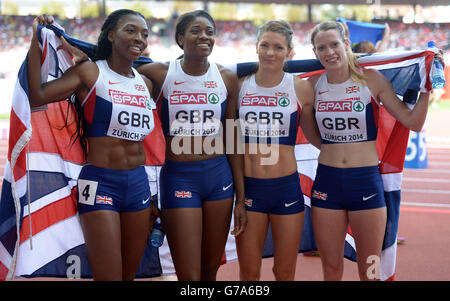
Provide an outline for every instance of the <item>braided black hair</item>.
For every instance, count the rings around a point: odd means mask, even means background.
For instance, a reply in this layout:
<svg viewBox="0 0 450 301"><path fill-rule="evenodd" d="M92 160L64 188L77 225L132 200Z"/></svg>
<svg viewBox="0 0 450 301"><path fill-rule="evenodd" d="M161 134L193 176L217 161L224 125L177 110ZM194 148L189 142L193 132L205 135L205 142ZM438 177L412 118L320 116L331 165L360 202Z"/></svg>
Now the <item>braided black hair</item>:
<svg viewBox="0 0 450 301"><path fill-rule="evenodd" d="M140 13L136 11L128 9L120 9L111 13L106 19L103 24L101 28L101 32L98 38L96 49L95 60L103 60L107 59L111 56L112 50L112 43L108 40L108 35L111 30L114 30L117 24L122 17L126 15L136 15L142 17L145 21L145 17Z"/></svg>
<svg viewBox="0 0 450 301"><path fill-rule="evenodd" d="M111 13L106 19L103 24L101 28L101 32L98 39L93 60L106 60L111 56L112 52L112 44L108 38L108 33L112 30L114 30L117 24L122 17L128 15L134 15L141 16L145 21L145 17L140 13L132 10L126 9L120 9ZM71 136L74 144L78 138L83 150L86 156L88 150L87 135L87 131L86 122L84 118L83 109L81 105L78 101L72 101L74 108L76 111L76 115L77 131Z"/></svg>

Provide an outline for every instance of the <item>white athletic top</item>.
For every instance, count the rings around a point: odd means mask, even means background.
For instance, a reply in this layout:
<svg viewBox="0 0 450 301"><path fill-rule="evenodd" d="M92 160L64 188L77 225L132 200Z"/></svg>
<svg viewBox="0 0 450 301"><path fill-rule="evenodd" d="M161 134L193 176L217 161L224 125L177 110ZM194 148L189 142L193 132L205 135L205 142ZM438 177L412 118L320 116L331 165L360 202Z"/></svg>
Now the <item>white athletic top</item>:
<svg viewBox="0 0 450 301"><path fill-rule="evenodd" d="M350 78L343 83L337 84L330 84L327 80L327 72L324 72L319 78L315 86L315 113L316 119L321 135L322 143L342 143L372 141L377 138L378 104L373 96L367 86L355 82Z"/></svg>
<svg viewBox="0 0 450 301"><path fill-rule="evenodd" d="M160 113L162 125L165 136L214 136L220 134L221 130L221 121L224 117L226 107L227 89L216 64L211 62L207 72L199 76L192 76L185 73L181 66L181 60L179 59L170 63L166 77L161 90L161 94L158 100L158 109Z"/></svg>
<svg viewBox="0 0 450 301"><path fill-rule="evenodd" d="M285 73L280 83L276 86L269 88L258 86L255 80L255 74L248 76L243 82L239 94L238 103L241 126L241 132L245 139L245 143L258 143L295 145L301 110L301 105L296 94L294 84L294 75L289 73Z"/></svg>
<svg viewBox="0 0 450 301"><path fill-rule="evenodd" d="M108 136L135 141L142 141L154 128L154 122L153 111L155 104L150 94L144 81L138 72L132 67L135 78L129 78L119 74L109 68L106 60L100 60L95 62L99 69L99 74L96 82L86 98L82 101L83 113L88 125L87 132L87 137L99 137Z"/></svg>

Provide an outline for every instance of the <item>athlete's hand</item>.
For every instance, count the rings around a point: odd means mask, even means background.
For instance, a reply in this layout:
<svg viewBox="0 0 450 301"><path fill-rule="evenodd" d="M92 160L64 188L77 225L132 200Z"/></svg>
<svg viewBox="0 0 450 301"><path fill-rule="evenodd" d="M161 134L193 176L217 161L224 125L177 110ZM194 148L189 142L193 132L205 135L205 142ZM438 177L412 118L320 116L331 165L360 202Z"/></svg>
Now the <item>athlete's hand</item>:
<svg viewBox="0 0 450 301"><path fill-rule="evenodd" d="M89 60L89 58L86 53L85 53L81 50L80 49L69 44L66 39L62 36L61 35L62 49L63 49L69 53L71 55L74 65L76 65L84 61Z"/></svg>
<svg viewBox="0 0 450 301"><path fill-rule="evenodd" d="M245 206L243 201L237 201L235 205L234 212L234 228L231 232L231 234L236 236L243 232L243 230L244 232L248 222L247 217Z"/></svg>
<svg viewBox="0 0 450 301"><path fill-rule="evenodd" d="M36 33L38 25L48 25L53 23L54 21L54 20L53 16L45 14L44 14L36 17L33 21L33 32Z"/></svg>
<svg viewBox="0 0 450 301"><path fill-rule="evenodd" d="M445 68L445 64L443 54L443 50L439 49L439 52L435 54L435 59L439 60L443 67L444 68Z"/></svg>
<svg viewBox="0 0 450 301"><path fill-rule="evenodd" d="M150 227L151 227L150 231L153 227L154 223L155 223L157 218L160 217L160 211L159 209L153 201L152 202L150 206Z"/></svg>

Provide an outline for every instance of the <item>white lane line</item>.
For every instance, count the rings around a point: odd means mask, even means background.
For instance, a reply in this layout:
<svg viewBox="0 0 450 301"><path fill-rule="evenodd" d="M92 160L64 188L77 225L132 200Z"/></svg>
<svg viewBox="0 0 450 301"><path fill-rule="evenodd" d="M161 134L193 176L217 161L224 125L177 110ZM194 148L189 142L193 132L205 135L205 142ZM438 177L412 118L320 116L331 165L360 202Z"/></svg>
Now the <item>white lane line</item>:
<svg viewBox="0 0 450 301"><path fill-rule="evenodd" d="M404 171L404 173L410 172L427 173L433 173L446 174L450 174L450 170L440 169L434 169L430 168L424 169L417 169L405 168Z"/></svg>
<svg viewBox="0 0 450 301"><path fill-rule="evenodd" d="M450 190L442 190L424 189L423 189L405 188L402 188L402 192L422 193L431 194L450 194Z"/></svg>
<svg viewBox="0 0 450 301"><path fill-rule="evenodd" d="M438 203L432 203L414 202L403 202L403 201L399 204L402 206L409 206L426 207L449 207L450 209L450 204Z"/></svg>
<svg viewBox="0 0 450 301"><path fill-rule="evenodd" d="M427 178L409 177L403 177L402 180L403 182L407 181L408 182L414 182L439 183L450 183L450 179L443 179Z"/></svg>

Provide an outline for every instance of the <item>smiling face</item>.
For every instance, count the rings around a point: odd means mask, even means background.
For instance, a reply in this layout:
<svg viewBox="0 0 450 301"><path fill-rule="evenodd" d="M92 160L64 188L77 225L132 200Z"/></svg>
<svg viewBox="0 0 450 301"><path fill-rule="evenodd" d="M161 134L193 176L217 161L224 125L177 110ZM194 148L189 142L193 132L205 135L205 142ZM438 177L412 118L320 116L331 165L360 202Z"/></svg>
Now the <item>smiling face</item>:
<svg viewBox="0 0 450 301"><path fill-rule="evenodd" d="M112 43L113 49L119 53L119 55L134 61L140 57L148 44L147 39L149 35L148 27L144 19L138 15L129 14L122 17L118 22L114 30L111 30L108 34L108 40Z"/></svg>
<svg viewBox="0 0 450 301"><path fill-rule="evenodd" d="M288 42L282 34L274 32L267 31L262 34L259 38L256 49L261 67L263 68L282 69L284 62L287 58L291 50L288 46Z"/></svg>
<svg viewBox="0 0 450 301"><path fill-rule="evenodd" d="M199 16L189 23L183 35L178 33L178 44L183 48L185 56L199 56L206 57L210 55L212 51L213 47L215 43L215 29L214 25L211 21L204 17Z"/></svg>
<svg viewBox="0 0 450 301"><path fill-rule="evenodd" d="M314 47L313 49L316 56L327 70L335 70L341 68L348 68L348 58L346 50L349 46L349 42L348 39L342 40L340 33L334 29L329 29L331 30L319 31L315 36L313 41Z"/></svg>

